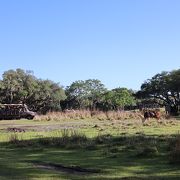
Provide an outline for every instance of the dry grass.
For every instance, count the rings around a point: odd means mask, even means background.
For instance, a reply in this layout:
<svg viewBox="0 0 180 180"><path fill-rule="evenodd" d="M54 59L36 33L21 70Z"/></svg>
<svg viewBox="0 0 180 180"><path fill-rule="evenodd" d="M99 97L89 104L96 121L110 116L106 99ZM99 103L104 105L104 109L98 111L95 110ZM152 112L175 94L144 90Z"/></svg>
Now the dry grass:
<svg viewBox="0 0 180 180"><path fill-rule="evenodd" d="M53 120L57 121L62 120L68 120L73 119L77 120L84 119L90 119L107 120L116 120L133 119L142 119L143 117L143 116L141 112L131 111L110 111L106 112L98 111L80 110L71 110L73 111L61 112L52 112L48 113L45 115L39 115L35 117L35 120L44 121L49 121Z"/></svg>

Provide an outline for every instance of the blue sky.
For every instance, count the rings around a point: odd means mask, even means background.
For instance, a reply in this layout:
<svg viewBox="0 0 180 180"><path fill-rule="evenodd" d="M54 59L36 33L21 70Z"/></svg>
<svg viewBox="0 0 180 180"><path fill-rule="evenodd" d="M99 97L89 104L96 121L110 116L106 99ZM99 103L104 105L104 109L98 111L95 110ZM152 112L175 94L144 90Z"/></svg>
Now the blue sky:
<svg viewBox="0 0 180 180"><path fill-rule="evenodd" d="M126 87L138 90L143 82L154 75L164 70L169 71L180 67L180 0L25 0L0 0L0 76L5 70L20 68L27 70L33 70L36 77L44 79L50 79L65 86L69 85L76 80L84 80L92 78L101 80L107 88L111 89L117 87Z"/></svg>

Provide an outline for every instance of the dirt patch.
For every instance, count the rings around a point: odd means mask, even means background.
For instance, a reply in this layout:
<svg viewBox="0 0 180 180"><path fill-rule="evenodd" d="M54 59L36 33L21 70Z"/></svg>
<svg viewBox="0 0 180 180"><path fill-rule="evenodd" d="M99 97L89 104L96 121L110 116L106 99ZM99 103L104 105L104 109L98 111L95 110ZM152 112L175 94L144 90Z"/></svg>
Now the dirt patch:
<svg viewBox="0 0 180 180"><path fill-rule="evenodd" d="M42 124L38 123L38 124L36 123L31 125L21 124L10 124L12 123L6 124L0 124L1 127L0 130L5 130L14 128L19 129L24 129L26 131L47 131L45 132L50 131L57 130L68 129L72 129L87 128L87 124L83 124L82 122L68 122L66 123L49 124Z"/></svg>
<svg viewBox="0 0 180 180"><path fill-rule="evenodd" d="M66 166L59 164L53 163L35 162L33 163L35 167L43 169L54 170L60 172L70 173L77 174L86 174L98 173L102 172L98 169L90 169L84 168L77 166Z"/></svg>

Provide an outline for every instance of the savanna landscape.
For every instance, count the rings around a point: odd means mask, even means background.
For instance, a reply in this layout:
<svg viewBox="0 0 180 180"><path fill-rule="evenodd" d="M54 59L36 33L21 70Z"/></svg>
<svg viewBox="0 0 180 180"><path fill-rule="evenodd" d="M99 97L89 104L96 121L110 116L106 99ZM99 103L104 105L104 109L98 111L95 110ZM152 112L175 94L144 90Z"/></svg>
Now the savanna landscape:
<svg viewBox="0 0 180 180"><path fill-rule="evenodd" d="M180 175L180 170L179 166L180 160L180 137L179 133L180 125L180 121L175 118L163 117L159 120L151 119L142 124L142 113L133 111L131 112L110 112L106 114L102 112L97 112L92 114L88 111L75 111L63 113L50 113L46 115L41 115L32 120L0 120L0 144L0 157L1 159L0 164L1 170L0 175L0 179L99 179L141 179L146 180L155 179L179 179Z"/></svg>
<svg viewBox="0 0 180 180"><path fill-rule="evenodd" d="M180 180L180 50L180 0L52 0L0 0L0 149L0 180Z"/></svg>
<svg viewBox="0 0 180 180"><path fill-rule="evenodd" d="M108 90L100 80L92 79L75 81L69 86L65 88L50 80L45 80L39 79L33 75L31 71L26 71L22 69L10 70L4 72L0 81L0 153L0 179L77 179L97 180L104 179L113 180L117 179L128 180L162 180L167 179L178 180L180 176L180 122L179 111L180 93L179 89L180 85L180 69L176 70L158 73L143 83L140 90L136 91L124 87Z"/></svg>

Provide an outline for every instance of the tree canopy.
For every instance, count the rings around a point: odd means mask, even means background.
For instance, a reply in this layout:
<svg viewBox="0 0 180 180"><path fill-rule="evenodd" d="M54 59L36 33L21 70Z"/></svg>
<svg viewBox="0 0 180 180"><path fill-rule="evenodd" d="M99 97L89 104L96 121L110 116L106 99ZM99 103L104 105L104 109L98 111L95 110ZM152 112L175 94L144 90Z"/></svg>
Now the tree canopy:
<svg viewBox="0 0 180 180"><path fill-rule="evenodd" d="M105 111L110 110L115 110L124 109L124 106L134 105L135 104L135 100L133 96L131 91L126 88L118 88L111 90L107 90L103 84L98 80L94 79L88 79L90 80L82 81L76 81L66 88L66 93L67 97L66 102L66 108L81 109L97 109Z"/></svg>
<svg viewBox="0 0 180 180"><path fill-rule="evenodd" d="M97 103L100 101L101 97L102 94L107 91L107 90L104 85L99 80L95 79L87 79L89 80L81 81L76 81L66 88L67 102L67 106L68 108L83 109L87 108L91 109L96 108Z"/></svg>
<svg viewBox="0 0 180 180"><path fill-rule="evenodd" d="M25 71L21 69L17 69L15 70L9 70L5 72L2 76L2 80L0 80L0 99L1 103L25 103L32 109L36 111L42 112L46 112L50 110L56 110L60 109L60 101L64 100L66 98L65 93L62 87L52 81L48 80L44 80L38 79L32 74L32 71Z"/></svg>
<svg viewBox="0 0 180 180"><path fill-rule="evenodd" d="M134 97L132 91L127 89L128 88L115 88L115 89L107 91L102 97L102 99L101 103L103 108L107 110L124 110L125 105L126 106L130 106L135 105L135 101L136 102Z"/></svg>
<svg viewBox="0 0 180 180"><path fill-rule="evenodd" d="M116 88L109 91L105 86L100 80L96 79L81 80L73 82L70 86L66 86L65 91L62 86L50 80L45 80L39 79L34 76L32 71L25 71L21 69L17 69L15 70L9 70L4 72L0 81L0 103L25 103L33 110L43 113L50 111L54 111L68 108L69 109L88 109L93 110L97 109L105 111L112 110L121 110L125 107L132 106L136 105L142 98L146 101L155 102L164 106L168 107L171 114L178 114L180 106L180 69L168 72L162 72L157 74L150 79L146 80L141 86L141 90L136 93L136 100L133 91L126 88Z"/></svg>
<svg viewBox="0 0 180 180"><path fill-rule="evenodd" d="M141 87L141 91L137 92L138 96L149 98L153 98L156 102L161 104L167 107L169 107L170 111L170 113L175 115L178 114L180 103L180 69L176 70L174 70L170 72L165 72L159 73L154 76L143 83Z"/></svg>

